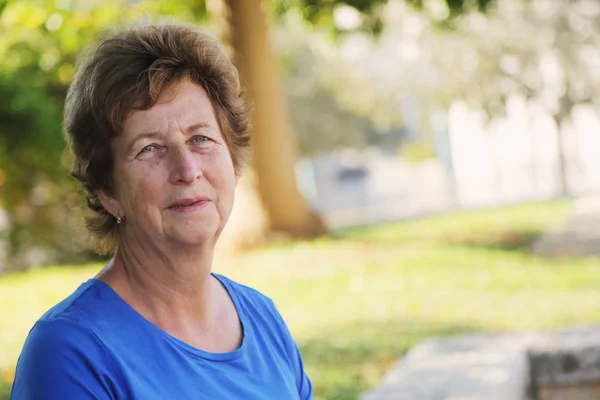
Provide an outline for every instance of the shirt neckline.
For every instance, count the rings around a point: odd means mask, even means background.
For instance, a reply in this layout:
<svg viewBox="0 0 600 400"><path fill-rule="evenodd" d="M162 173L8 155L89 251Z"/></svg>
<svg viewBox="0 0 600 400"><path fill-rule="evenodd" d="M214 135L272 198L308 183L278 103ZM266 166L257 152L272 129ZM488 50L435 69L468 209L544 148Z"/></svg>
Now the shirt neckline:
<svg viewBox="0 0 600 400"><path fill-rule="evenodd" d="M242 343L237 349L230 352L216 353L206 351L193 346L171 335L148 320L144 317L123 299L114 289L104 282L96 278L92 278L87 281L101 288L106 292L117 302L123 306L132 317L145 325L162 337L181 348L192 355L208 360L221 362L234 360L242 356L246 351L251 334L250 329L251 324L247 323L247 319L244 307L240 303L239 298L236 292L225 277L211 272L212 276L219 281L231 298L242 327Z"/></svg>

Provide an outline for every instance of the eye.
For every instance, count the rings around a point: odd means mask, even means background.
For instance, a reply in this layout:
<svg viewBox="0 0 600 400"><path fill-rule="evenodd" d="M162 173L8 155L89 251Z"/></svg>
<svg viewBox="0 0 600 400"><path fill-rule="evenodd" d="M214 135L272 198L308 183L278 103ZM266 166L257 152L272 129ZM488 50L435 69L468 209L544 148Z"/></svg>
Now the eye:
<svg viewBox="0 0 600 400"><path fill-rule="evenodd" d="M144 153L148 153L152 151L152 150L156 148L156 146L154 145L147 145L141 149L140 154Z"/></svg>
<svg viewBox="0 0 600 400"><path fill-rule="evenodd" d="M201 143L206 142L209 140L206 136L200 135L196 135L198 136L194 136L191 140L195 143Z"/></svg>
<svg viewBox="0 0 600 400"><path fill-rule="evenodd" d="M155 156L159 154L158 150L162 149L159 145L155 144L150 144L145 146L140 150L136 156L136 158L141 159L147 159Z"/></svg>
<svg viewBox="0 0 600 400"><path fill-rule="evenodd" d="M213 140L206 136L202 135L197 135L193 137L192 137L189 142L190 143L200 149L208 149L212 147L215 143Z"/></svg>

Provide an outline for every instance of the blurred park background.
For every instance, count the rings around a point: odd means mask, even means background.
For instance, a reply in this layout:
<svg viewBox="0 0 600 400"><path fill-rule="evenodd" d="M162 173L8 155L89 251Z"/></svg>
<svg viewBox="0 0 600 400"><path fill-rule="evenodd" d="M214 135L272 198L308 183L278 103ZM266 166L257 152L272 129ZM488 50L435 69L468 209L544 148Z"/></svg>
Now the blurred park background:
<svg viewBox="0 0 600 400"><path fill-rule="evenodd" d="M71 157L65 149L61 125L63 100L76 66L76 56L104 30L130 24L177 21L199 24L223 41L242 75L247 93L255 102L254 161L238 188L236 207L217 254L213 268L274 298L299 344L318 400L355 399L378 383L383 375L407 350L427 337L462 333L554 328L600 322L600 245L594 228L600 221L600 207L594 196L600 189L600 37L600 2L596 0L180 0L0 0L0 399L7 399L17 358L29 329L41 314L98 271L107 258L90 253L82 224L83 198L67 172Z"/></svg>

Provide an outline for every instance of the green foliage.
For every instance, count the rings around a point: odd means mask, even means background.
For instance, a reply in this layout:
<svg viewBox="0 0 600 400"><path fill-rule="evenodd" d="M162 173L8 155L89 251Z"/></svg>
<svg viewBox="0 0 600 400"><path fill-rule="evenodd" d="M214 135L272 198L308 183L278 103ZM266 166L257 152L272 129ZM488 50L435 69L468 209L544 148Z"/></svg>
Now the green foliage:
<svg viewBox="0 0 600 400"><path fill-rule="evenodd" d="M67 87L74 74L77 54L96 39L101 31L124 25L148 21L158 22L173 19L186 22L199 22L207 16L205 0L190 0L183 2L167 2L156 0L133 2L122 0L97 0L51 1L21 0L0 2L0 31L8 34L0 35L0 206L8 211L10 220L9 252L13 257L35 245L49 246L63 253L69 245L74 231L63 228L69 213L75 203L75 185L69 178L67 169L69 160L62 134L62 119L63 103Z"/></svg>
<svg viewBox="0 0 600 400"><path fill-rule="evenodd" d="M5 381L1 376L0 378L0 400L8 400L10 394L11 386L10 382Z"/></svg>
<svg viewBox="0 0 600 400"><path fill-rule="evenodd" d="M446 336L464 332L553 328L596 321L600 318L600 311L597 306L600 299L596 283L600 278L600 259L547 260L530 254L527 242L549 229L568 215L572 203L568 200L452 214L340 232L337 239L325 238L313 241L276 245L231 259L221 259L215 269L238 281L256 288L274 299L300 346L307 370L313 380L316 400L356 400L360 393L377 384L383 375L410 347L431 336ZM0 324L0 375L10 380L21 347L31 325L49 307L74 290L80 282L97 273L102 265L91 265L83 268L70 266L29 271L0 278L0 318L10 324Z"/></svg>
<svg viewBox="0 0 600 400"><path fill-rule="evenodd" d="M362 22L359 28L361 30L376 34L380 32L382 28L382 16L378 9L388 1L388 0L276 0L272 2L272 9L275 15L282 15L291 11L300 13L308 21L312 24L330 28L335 36L342 32L335 26L333 15L336 7L343 6L348 6L353 8L361 14ZM457 16L473 10L477 10L484 13L495 0L477 0L473 1L457 0L440 0L445 2L449 12L447 17L444 21L439 21L441 26L449 27L452 19ZM406 0L408 4L419 10L424 10L424 0Z"/></svg>
<svg viewBox="0 0 600 400"><path fill-rule="evenodd" d="M454 15L467 11L471 8L475 8L480 11L485 12L488 8L495 0L477 0L473 1L457 0L445 0L448 7ZM423 0L408 0L416 9L421 10L423 9Z"/></svg>
<svg viewBox="0 0 600 400"><path fill-rule="evenodd" d="M273 2L273 8L276 13L283 13L292 9L300 9L304 11L304 16L310 21L314 23L328 19L327 15L331 13L336 6L345 5L352 7L361 12L366 14L373 13L378 6L387 2L387 0L277 0ZM484 12L494 0L478 0L474 1L456 0L445 0L448 7L453 13L459 13L467 11L471 8L476 8ZM418 9L423 9L423 0L407 0L411 5Z"/></svg>

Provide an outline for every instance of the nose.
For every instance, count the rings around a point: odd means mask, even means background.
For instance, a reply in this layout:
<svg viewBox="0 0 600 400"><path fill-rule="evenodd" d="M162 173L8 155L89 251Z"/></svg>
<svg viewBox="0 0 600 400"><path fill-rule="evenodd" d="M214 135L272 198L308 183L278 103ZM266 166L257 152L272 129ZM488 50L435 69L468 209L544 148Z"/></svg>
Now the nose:
<svg viewBox="0 0 600 400"><path fill-rule="evenodd" d="M170 177L172 184L191 184L202 176L202 170L193 153L185 146L175 148L170 151L171 170Z"/></svg>

